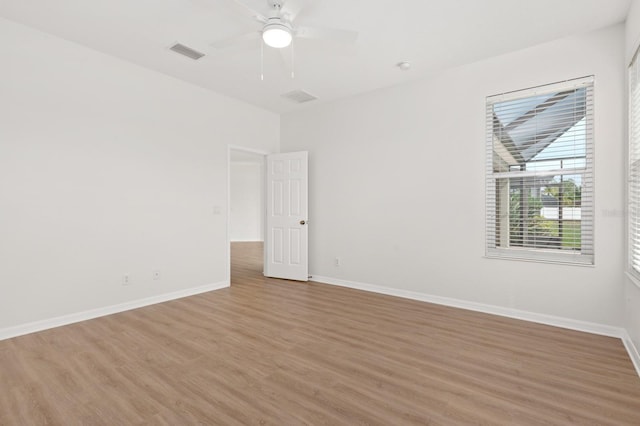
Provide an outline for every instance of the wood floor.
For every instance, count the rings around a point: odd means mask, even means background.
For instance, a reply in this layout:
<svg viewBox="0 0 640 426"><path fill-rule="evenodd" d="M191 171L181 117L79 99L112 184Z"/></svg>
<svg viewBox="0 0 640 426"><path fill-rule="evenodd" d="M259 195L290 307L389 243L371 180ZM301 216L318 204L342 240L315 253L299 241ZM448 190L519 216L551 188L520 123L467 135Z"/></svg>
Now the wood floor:
<svg viewBox="0 0 640 426"><path fill-rule="evenodd" d="M261 424L284 425L318 424L341 425L367 424L374 425L557 424L640 425L640 382L620 340L473 312L314 283L300 283L262 278L261 271L261 247L252 242L233 244L232 284L230 288L3 341L0 341L0 425L57 424L118 425Z"/></svg>

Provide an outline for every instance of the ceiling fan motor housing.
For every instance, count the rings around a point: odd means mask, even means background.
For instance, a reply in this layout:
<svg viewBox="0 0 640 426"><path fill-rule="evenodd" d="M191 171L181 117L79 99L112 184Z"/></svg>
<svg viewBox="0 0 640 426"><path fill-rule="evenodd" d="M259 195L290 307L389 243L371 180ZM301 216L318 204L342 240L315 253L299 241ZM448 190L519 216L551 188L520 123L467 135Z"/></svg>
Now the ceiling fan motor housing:
<svg viewBox="0 0 640 426"><path fill-rule="evenodd" d="M293 34L291 25L286 22L279 17L278 16L269 18L263 28L263 39L267 45L276 48L282 48L288 46L291 42Z"/></svg>

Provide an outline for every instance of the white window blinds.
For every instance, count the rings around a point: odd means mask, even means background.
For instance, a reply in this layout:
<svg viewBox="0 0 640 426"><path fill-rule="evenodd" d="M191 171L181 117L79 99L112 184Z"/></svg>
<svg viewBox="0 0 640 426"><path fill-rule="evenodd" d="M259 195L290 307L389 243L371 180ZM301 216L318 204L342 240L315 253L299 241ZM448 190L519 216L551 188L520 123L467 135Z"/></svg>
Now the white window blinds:
<svg viewBox="0 0 640 426"><path fill-rule="evenodd" d="M571 263L592 264L594 259L593 236L593 76L489 97L486 108L487 131L486 154L486 256Z"/></svg>
<svg viewBox="0 0 640 426"><path fill-rule="evenodd" d="M629 68L629 144L628 157L629 161L628 168L628 204L629 262L629 269L636 277L640 278L640 68L638 64L638 52L636 52Z"/></svg>

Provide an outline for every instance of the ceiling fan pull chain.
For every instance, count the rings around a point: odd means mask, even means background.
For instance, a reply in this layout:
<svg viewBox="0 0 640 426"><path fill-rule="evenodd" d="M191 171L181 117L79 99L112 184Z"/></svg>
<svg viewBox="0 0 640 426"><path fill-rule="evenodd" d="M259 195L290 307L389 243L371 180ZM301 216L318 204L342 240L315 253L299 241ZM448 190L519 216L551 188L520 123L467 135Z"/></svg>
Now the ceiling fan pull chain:
<svg viewBox="0 0 640 426"><path fill-rule="evenodd" d="M261 81L265 80L264 79L264 43L261 39L260 44L261 48L260 75Z"/></svg>
<svg viewBox="0 0 640 426"><path fill-rule="evenodd" d="M295 77L295 70L294 51L294 42L292 39L291 46L291 65L292 63L291 70L291 78L294 79Z"/></svg>

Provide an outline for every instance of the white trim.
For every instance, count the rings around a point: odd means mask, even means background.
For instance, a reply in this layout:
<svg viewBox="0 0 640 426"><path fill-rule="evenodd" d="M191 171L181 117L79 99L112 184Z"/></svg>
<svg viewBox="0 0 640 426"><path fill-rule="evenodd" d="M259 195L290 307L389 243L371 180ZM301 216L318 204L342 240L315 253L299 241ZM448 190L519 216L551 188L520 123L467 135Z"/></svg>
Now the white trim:
<svg viewBox="0 0 640 426"><path fill-rule="evenodd" d="M632 51L631 58L627 59L627 68L631 67L631 64L632 66L634 60L640 51L640 36L638 36L633 45Z"/></svg>
<svg viewBox="0 0 640 426"><path fill-rule="evenodd" d="M231 164L233 165L242 166L256 166L261 165L261 162L259 161L239 161L231 160Z"/></svg>
<svg viewBox="0 0 640 426"><path fill-rule="evenodd" d="M623 330L623 335L621 338L624 345L639 376L640 376L640 352L636 346L626 330Z"/></svg>
<svg viewBox="0 0 640 426"><path fill-rule="evenodd" d="M640 289L640 280L635 276L633 272L629 271L625 271L625 273L627 277L636 287Z"/></svg>
<svg viewBox="0 0 640 426"><path fill-rule="evenodd" d="M164 302L229 287L229 280L220 282L171 292L136 300L125 302L120 304L103 307L33 322L11 327L0 329L0 340L6 339L57 327L100 317Z"/></svg>
<svg viewBox="0 0 640 426"><path fill-rule="evenodd" d="M485 249L486 257L499 258L525 258L529 260L564 264L593 265L595 261L594 247L595 243L594 224L595 201L593 199L595 168L593 160L595 149L594 135L595 97L595 76L583 77L486 97L485 204ZM584 89L584 103L585 109L583 118L585 137L584 167L567 169L538 171L518 171L496 172L496 136L496 125L494 121L496 104L508 101L528 102L532 96L580 88ZM530 178L546 176L569 175L582 175L583 185L582 204L584 216L581 221L582 237L580 251L562 250L540 247L535 244L525 244L526 248L510 247L504 236L509 234L508 225L508 216L500 215L499 208L509 209L507 205L498 205L502 203L510 204L508 197L500 197L499 191L508 190L511 177L527 179L523 185L534 185L540 188L538 183L528 182ZM507 185L498 185L501 181ZM508 149L501 147L503 151Z"/></svg>
<svg viewBox="0 0 640 426"><path fill-rule="evenodd" d="M498 247L493 248L486 248L486 252L484 258L489 259L511 260L562 265L568 266L589 267L595 267L593 255L584 255L577 253L543 250L545 249L531 249L515 247L506 248Z"/></svg>
<svg viewBox="0 0 640 426"><path fill-rule="evenodd" d="M527 97L550 93L556 91L568 90L574 88L584 87L595 84L595 77L593 75L570 79L558 82L531 87L525 89L515 90L498 94L487 96L486 100L488 105L491 105L495 103Z"/></svg>
<svg viewBox="0 0 640 426"><path fill-rule="evenodd" d="M228 149L231 150L241 151L249 153L261 155L265 156L271 154L271 152L263 150L245 147L237 145L229 144L228 145Z"/></svg>
<svg viewBox="0 0 640 426"><path fill-rule="evenodd" d="M543 324L584 332L612 337L622 338L627 335L624 328L554 316L498 306L439 296L370 284L356 282L315 275L313 275L312 281L394 296L475 311L486 313Z"/></svg>

